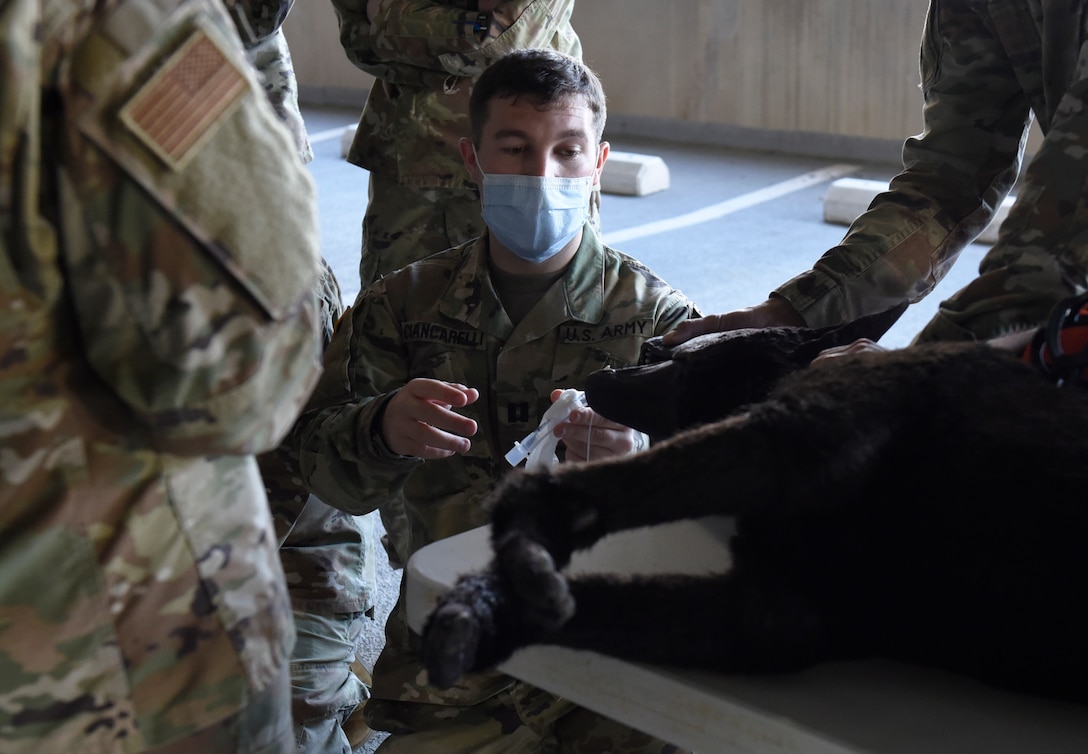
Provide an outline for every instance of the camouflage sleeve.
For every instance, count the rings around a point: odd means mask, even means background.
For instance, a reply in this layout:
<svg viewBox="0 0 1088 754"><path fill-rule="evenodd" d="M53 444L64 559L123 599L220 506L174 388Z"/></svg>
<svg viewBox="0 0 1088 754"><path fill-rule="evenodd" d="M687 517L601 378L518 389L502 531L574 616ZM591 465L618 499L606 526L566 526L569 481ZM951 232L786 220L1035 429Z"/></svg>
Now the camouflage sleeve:
<svg viewBox="0 0 1088 754"><path fill-rule="evenodd" d="M693 318L697 318L702 316L692 301L679 291L675 291L662 301L659 313L655 320L655 328L654 335L662 335L675 329L679 323Z"/></svg>
<svg viewBox="0 0 1088 754"><path fill-rule="evenodd" d="M310 163L314 156L298 101L298 86L288 43L282 29L278 29L275 33L252 46L246 47L246 56L260 75L261 82L269 101L280 120L288 128L302 163Z"/></svg>
<svg viewBox="0 0 1088 754"><path fill-rule="evenodd" d="M61 252L73 285L71 293L88 362L162 451L183 455L254 453L274 446L290 427L317 378L319 348L314 290L319 258L313 182L256 83L233 27L218 3L193 3L194 12L207 5L217 23L196 23L190 14L173 15L154 41L167 55L146 56L146 40L124 35L136 4L127 5L74 52L70 83L65 88L64 147L47 151L56 160L64 242ZM165 130L151 128L156 104L172 96L165 85L196 70L211 70L225 83L216 99L203 90ZM224 156L256 154L262 159L233 159L224 171ZM137 71L122 67L135 59L143 64ZM286 196L291 198L292 212L281 211Z"/></svg>
<svg viewBox="0 0 1088 754"><path fill-rule="evenodd" d="M987 340L1014 332L1032 330L1046 321L1053 306L1061 299L1088 290L1088 202L1083 189L1088 183L1088 44L1081 48L1073 79L1063 96L1040 147L1027 169L1008 217L1001 227L998 240L982 261L979 276L941 305L937 314L916 337L915 342L943 340Z"/></svg>
<svg viewBox="0 0 1088 754"><path fill-rule="evenodd" d="M580 46L568 23L575 0L548 2L544 0L507 0L482 19L471 2L437 2L433 0L384 0L373 20L367 18L365 0L332 0L339 20L341 43L350 61L359 68L391 84L422 87L436 86L448 75L476 77L492 60L513 49L549 46L580 56Z"/></svg>
<svg viewBox="0 0 1088 754"><path fill-rule="evenodd" d="M424 461L420 459L397 456L388 451L374 430L387 397L409 379L398 323L384 295L384 285L380 280L362 296L356 307L348 310L340 320L324 358L324 372L302 416L296 424L293 440L299 449L299 464L304 483L327 504L356 515L362 515L376 509L385 499L399 491L408 475Z"/></svg>
<svg viewBox="0 0 1088 754"><path fill-rule="evenodd" d="M249 48L267 39L280 30L293 5L293 0L223 0L233 20L245 47Z"/></svg>
<svg viewBox="0 0 1088 754"><path fill-rule="evenodd" d="M791 301L809 326L830 325L883 310L909 299L912 303L927 295L951 267L961 250L984 228L1015 181L1021 159L1022 139L1030 123L1030 105L1000 44L972 4L932 0L921 46L924 132L906 141L904 148L904 169L848 230L842 242L822 256L812 270L795 277L775 292Z"/></svg>

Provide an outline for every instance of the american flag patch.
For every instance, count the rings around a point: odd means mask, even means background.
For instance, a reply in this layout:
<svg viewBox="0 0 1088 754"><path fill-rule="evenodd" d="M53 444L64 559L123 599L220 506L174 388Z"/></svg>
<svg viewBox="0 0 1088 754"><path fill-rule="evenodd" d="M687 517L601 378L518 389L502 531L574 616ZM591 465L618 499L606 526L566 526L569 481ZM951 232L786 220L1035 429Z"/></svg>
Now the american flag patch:
<svg viewBox="0 0 1088 754"><path fill-rule="evenodd" d="M221 117L235 105L248 88L245 77L203 30L197 29L120 111L120 118L137 137L175 170L180 170L202 142L212 135Z"/></svg>

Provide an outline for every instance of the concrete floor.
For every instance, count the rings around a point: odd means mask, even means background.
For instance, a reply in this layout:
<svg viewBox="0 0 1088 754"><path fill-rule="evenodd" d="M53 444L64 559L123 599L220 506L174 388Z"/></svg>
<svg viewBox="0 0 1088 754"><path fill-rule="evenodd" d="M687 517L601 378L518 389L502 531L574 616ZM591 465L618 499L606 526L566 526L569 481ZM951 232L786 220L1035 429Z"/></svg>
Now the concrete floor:
<svg viewBox="0 0 1088 754"><path fill-rule="evenodd" d="M707 314L756 304L782 282L807 269L826 250L839 242L846 228L823 222L823 197L831 180L842 175L887 182L898 170L898 165L851 163L788 155L723 149L641 138L609 137L613 150L662 156L669 169L672 184L666 191L642 197L607 195L602 196L602 228L607 242L641 260L673 285L681 289ZM367 172L341 159L341 132L357 120L358 110L339 108L303 108L308 130L314 143L315 158L309 167L317 185L323 253L338 277L346 303L351 303L359 291L358 270L361 222L367 199ZM979 244L968 247L946 278L927 299L911 307L881 341L891 347L905 346L936 310L937 304L973 278L986 247ZM383 643L382 625L398 594L400 571L391 571L379 546L379 584L377 620L366 636L360 657L371 668ZM384 737L374 735L354 754L370 754ZM373 524L381 534L381 522L372 514Z"/></svg>

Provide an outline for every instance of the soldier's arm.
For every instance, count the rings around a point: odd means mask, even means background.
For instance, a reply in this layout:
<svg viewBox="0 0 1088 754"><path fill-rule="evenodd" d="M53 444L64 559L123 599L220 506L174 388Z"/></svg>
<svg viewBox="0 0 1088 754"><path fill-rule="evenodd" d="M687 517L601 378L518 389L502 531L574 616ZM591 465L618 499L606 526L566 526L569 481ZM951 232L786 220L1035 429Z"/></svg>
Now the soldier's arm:
<svg viewBox="0 0 1088 754"><path fill-rule="evenodd" d="M675 329L680 323L701 317L701 313L692 301L679 291L674 290L671 294L666 297L662 302L655 320L654 335L663 335Z"/></svg>
<svg viewBox="0 0 1088 754"><path fill-rule="evenodd" d="M1085 209L1084 187L1088 182L1088 75L1081 66L1070 82L1037 153L1027 167L1016 200L1002 226L999 238L980 265L979 276L949 299L942 302L936 315L916 337L915 342L943 340L990 340L1014 333L1031 332L1047 320L1053 307L1063 299L1088 289L1088 255L1083 251L1088 241L1088 213Z"/></svg>
<svg viewBox="0 0 1088 754"><path fill-rule="evenodd" d="M99 29L78 51L64 94L63 149L51 144L48 152L62 202L63 255L87 362L163 452L179 455L254 453L273 447L290 427L319 373L316 300L311 289L317 273L318 245L313 182L298 159L243 57L236 31L220 3L205 3L207 22L191 26L181 14L170 17L162 38L174 40L173 55L142 56L147 39L113 33L125 27L132 4L117 11L117 24ZM223 83L214 99L205 88L164 128L154 128L155 106L171 97L169 82L211 68ZM128 60L147 61L139 72L124 68ZM222 171L224 155L231 159L231 171Z"/></svg>
<svg viewBox="0 0 1088 754"><path fill-rule="evenodd" d="M418 458L399 456L386 446L380 431L383 412L394 392L408 382L407 358L403 349L398 324L385 299L376 293L383 285L379 283L342 316L324 356L324 372L293 432L291 441L298 447L300 470L304 484L326 503L356 515L370 512L401 487L409 474L424 461Z"/></svg>
<svg viewBox="0 0 1088 754"><path fill-rule="evenodd" d="M836 324L893 307L905 300L917 301L932 290L954 262L963 247L986 226L1015 181L1019 169L1021 139L1030 123L1030 106L997 39L967 3L933 3L923 36L921 55L924 102L924 132L920 137L908 139L903 150L906 168L851 226L840 244L827 252L810 271L800 275L775 291L788 300L810 327Z"/></svg>

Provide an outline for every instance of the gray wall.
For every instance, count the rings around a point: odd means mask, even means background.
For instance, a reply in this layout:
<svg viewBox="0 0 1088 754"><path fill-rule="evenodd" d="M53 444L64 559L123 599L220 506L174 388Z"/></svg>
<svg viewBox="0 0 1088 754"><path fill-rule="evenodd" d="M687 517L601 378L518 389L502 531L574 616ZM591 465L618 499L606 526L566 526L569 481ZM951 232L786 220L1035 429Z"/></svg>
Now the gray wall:
<svg viewBox="0 0 1088 754"><path fill-rule="evenodd" d="M575 7L574 24L583 42L585 59L603 79L609 101L609 134L663 136L675 140L856 159L898 162L903 138L921 131L921 97L918 87L918 51L927 0L584 0ZM303 99L310 104L363 104L372 79L348 63L339 46L335 15L327 0L298 0L285 27L294 57Z"/></svg>

